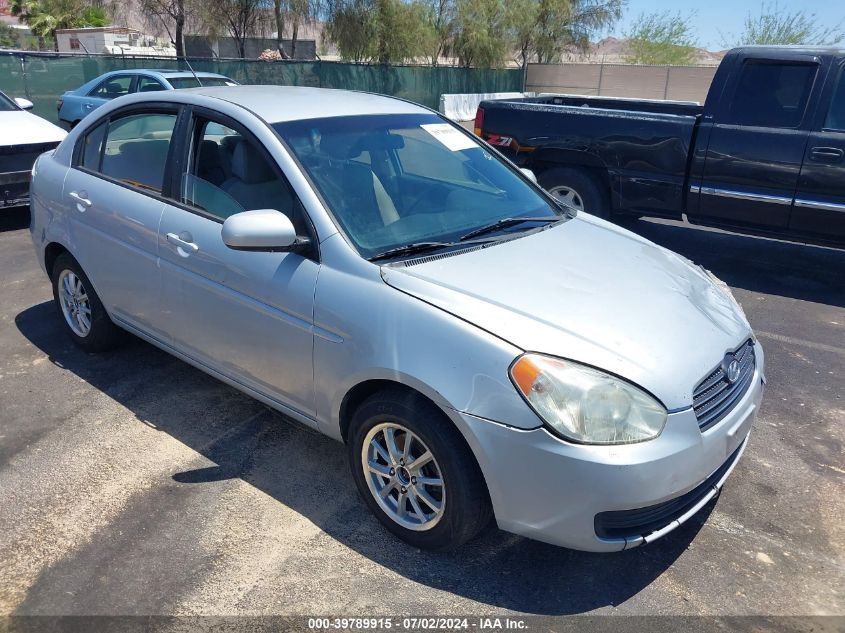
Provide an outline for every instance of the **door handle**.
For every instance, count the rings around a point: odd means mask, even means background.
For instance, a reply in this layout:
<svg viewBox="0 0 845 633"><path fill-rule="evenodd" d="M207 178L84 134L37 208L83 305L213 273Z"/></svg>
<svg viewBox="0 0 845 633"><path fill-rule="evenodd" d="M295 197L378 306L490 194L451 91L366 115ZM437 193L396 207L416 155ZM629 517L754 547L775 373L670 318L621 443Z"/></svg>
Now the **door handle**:
<svg viewBox="0 0 845 633"><path fill-rule="evenodd" d="M182 232L181 234L169 233L166 234L166 238L169 243L177 247L177 250L182 257L187 257L191 254L196 253L199 249L198 245L192 241L192 236L186 232Z"/></svg>
<svg viewBox="0 0 845 633"><path fill-rule="evenodd" d="M93 104L89 103L85 103L87 104L84 104L84 108L89 109L93 108Z"/></svg>
<svg viewBox="0 0 845 633"><path fill-rule="evenodd" d="M837 162L842 159L843 155L845 155L845 151L839 148L827 147L813 147L810 152L810 158L815 161L822 162Z"/></svg>
<svg viewBox="0 0 845 633"><path fill-rule="evenodd" d="M87 208L91 207L93 203L88 197L88 193L84 190L79 192L75 191L69 192L68 196L76 201L76 205L78 210L82 212Z"/></svg>

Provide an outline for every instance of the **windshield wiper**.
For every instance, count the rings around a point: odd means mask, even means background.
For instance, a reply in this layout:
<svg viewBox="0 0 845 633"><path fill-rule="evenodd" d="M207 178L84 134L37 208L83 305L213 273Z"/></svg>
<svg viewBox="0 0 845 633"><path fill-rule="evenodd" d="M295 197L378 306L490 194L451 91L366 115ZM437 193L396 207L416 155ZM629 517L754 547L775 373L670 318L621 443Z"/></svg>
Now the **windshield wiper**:
<svg viewBox="0 0 845 633"><path fill-rule="evenodd" d="M427 242L417 242L389 249L379 253L369 258L369 261L377 261L399 256L414 254L445 247L453 246L456 244L451 242L425 241Z"/></svg>
<svg viewBox="0 0 845 633"><path fill-rule="evenodd" d="M459 241L465 241L474 237L482 235L513 226L526 222L540 222L544 223L559 222L562 218L555 216L546 216L544 217L514 217L504 218L492 223L473 230L460 237Z"/></svg>

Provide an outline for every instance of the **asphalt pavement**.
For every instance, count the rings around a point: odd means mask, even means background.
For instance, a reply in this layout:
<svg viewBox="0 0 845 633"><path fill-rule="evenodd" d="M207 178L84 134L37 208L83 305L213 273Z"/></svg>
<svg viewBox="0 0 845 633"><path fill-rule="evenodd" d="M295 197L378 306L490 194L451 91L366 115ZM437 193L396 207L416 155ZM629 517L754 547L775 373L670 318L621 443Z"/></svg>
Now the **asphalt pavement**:
<svg viewBox="0 0 845 633"><path fill-rule="evenodd" d="M550 546L491 529L456 553L434 554L407 547L382 528L357 496L342 445L286 420L250 398L136 338L109 354L88 355L72 345L52 304L49 282L38 266L29 237L27 211L0 212L0 614L303 614L396 615L419 614L686 614L845 615L845 451L845 252L698 229L676 223L636 221L630 227L712 270L732 287L766 350L768 387L747 451L718 499L680 529L651 546L615 554L588 554Z"/></svg>

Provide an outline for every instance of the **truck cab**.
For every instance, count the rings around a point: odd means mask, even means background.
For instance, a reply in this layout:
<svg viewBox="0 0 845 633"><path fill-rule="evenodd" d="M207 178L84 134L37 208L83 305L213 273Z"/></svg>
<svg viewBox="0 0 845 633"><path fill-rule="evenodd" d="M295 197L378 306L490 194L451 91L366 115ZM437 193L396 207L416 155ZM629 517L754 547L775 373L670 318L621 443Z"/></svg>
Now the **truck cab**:
<svg viewBox="0 0 845 633"><path fill-rule="evenodd" d="M715 77L699 124L691 170L687 214L690 221L696 223L795 235L827 241L845 240L845 81L842 76L845 57L840 50L776 47L748 47L731 51L724 59Z"/></svg>

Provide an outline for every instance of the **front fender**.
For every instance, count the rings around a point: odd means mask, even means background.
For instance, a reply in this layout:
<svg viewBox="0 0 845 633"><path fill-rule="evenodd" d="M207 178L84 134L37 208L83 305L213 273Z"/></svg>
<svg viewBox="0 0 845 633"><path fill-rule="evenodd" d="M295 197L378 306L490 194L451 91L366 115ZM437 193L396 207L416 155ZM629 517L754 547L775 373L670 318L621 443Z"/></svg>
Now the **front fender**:
<svg viewBox="0 0 845 633"><path fill-rule="evenodd" d="M474 325L383 283L378 267L362 260L358 271L347 272L331 266L329 253L319 275L315 297L314 365L316 392L316 415L323 431L334 438L341 439L340 412L343 399L352 388L367 380L390 380L415 389L443 408L463 412L519 428L537 428L541 422L516 391L509 378L509 367L522 350ZM330 250L328 240L323 246L323 254Z"/></svg>

